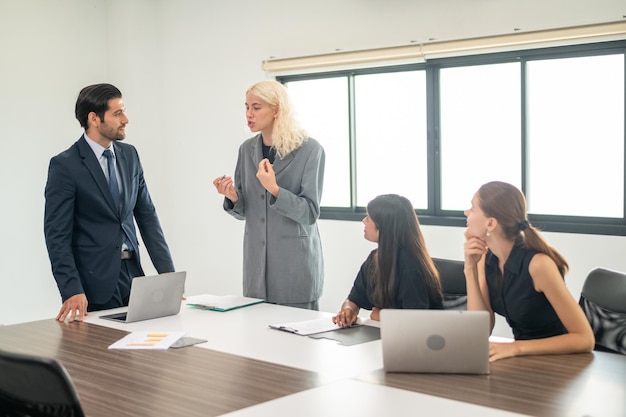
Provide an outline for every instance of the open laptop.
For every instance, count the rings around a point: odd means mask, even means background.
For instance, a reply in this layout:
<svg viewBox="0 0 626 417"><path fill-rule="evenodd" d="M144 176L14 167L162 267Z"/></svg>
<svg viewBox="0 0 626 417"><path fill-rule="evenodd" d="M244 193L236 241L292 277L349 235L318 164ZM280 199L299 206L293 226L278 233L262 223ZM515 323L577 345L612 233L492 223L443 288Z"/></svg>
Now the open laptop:
<svg viewBox="0 0 626 417"><path fill-rule="evenodd" d="M489 374L489 315L486 311L440 310L382 309L380 313L383 360L384 371L391 372L438 373L481 374Z"/></svg>
<svg viewBox="0 0 626 417"><path fill-rule="evenodd" d="M178 314L180 310L184 291L184 287L186 275L186 271L159 274L152 276L143 276L133 278L130 292L128 310L122 313L118 313L100 316L100 318L114 321L127 323L145 320L172 315Z"/></svg>

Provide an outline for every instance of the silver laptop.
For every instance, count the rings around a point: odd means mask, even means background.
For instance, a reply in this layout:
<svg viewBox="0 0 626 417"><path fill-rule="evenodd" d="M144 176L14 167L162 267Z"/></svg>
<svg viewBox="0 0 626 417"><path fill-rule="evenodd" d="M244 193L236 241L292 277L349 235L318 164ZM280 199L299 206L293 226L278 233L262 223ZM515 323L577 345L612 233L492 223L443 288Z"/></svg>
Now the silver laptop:
<svg viewBox="0 0 626 417"><path fill-rule="evenodd" d="M380 313L383 360L384 369L388 372L437 373L489 374L489 315L486 311L438 310L382 309Z"/></svg>
<svg viewBox="0 0 626 417"><path fill-rule="evenodd" d="M118 313L100 316L100 318L114 321L127 323L145 320L172 315L178 314L180 310L184 291L184 287L186 275L186 271L166 273L153 276L145 276L133 278L130 292L128 310L122 313Z"/></svg>

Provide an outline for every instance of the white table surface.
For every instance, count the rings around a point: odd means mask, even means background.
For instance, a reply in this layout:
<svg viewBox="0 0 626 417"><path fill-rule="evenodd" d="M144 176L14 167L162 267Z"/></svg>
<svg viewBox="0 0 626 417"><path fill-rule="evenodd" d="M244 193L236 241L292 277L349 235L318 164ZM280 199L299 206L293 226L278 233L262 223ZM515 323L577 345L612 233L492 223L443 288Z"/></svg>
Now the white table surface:
<svg viewBox="0 0 626 417"><path fill-rule="evenodd" d="M187 336L206 339L209 341L195 346L319 373L322 380L326 382L347 377L354 377L366 372L382 368L382 353L380 340L373 341L350 346L341 345L330 339L315 339L269 328L269 324L301 321L325 317L330 320L334 314L263 303L225 312L205 310L190 307L183 301L180 313L176 315L132 323L119 323L99 318L100 315L124 311L126 308L115 309L90 313L85 320L86 322L128 331L142 331L159 332L184 331ZM378 325L378 323L366 319L363 324Z"/></svg>
<svg viewBox="0 0 626 417"><path fill-rule="evenodd" d="M392 416L397 417L432 416L494 417L514 417L523 415L510 412L414 392L408 391L386 386L345 379L260 404L223 415L222 417L258 417L265 416L278 417L287 416L310 417L347 417L351 416L366 417L375 417Z"/></svg>

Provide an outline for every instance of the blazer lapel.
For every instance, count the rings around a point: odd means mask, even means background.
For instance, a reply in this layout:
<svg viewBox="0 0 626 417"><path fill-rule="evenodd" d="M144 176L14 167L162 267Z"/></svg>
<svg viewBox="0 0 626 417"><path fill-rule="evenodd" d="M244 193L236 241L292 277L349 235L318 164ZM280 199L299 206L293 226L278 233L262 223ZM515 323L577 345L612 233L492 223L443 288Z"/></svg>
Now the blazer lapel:
<svg viewBox="0 0 626 417"><path fill-rule="evenodd" d="M256 136L256 140L251 148L250 155L254 165L258 170L258 166L260 162L263 158L262 143L262 139L261 134L260 134Z"/></svg>
<svg viewBox="0 0 626 417"><path fill-rule="evenodd" d="M89 172L101 193L107 201L110 207L119 215L118 211L115 209L113 199L109 190L108 182L102 169L90 146L87 143L83 136L78 142L78 149L83 163Z"/></svg>
<svg viewBox="0 0 626 417"><path fill-rule="evenodd" d="M262 136L260 133L257 137L257 139L251 149L251 153L250 155L257 168L260 162L263 158L262 140ZM296 150L285 157L286 158L281 159L277 157L274 162L273 167L274 171L276 175L287 167L291 163L295 156L293 155L298 151Z"/></svg>
<svg viewBox="0 0 626 417"><path fill-rule="evenodd" d="M281 159L277 157L275 161L274 160L273 168L275 175L277 175L289 165L293 160L295 156L294 155L297 151L296 149L289 154L282 159Z"/></svg>

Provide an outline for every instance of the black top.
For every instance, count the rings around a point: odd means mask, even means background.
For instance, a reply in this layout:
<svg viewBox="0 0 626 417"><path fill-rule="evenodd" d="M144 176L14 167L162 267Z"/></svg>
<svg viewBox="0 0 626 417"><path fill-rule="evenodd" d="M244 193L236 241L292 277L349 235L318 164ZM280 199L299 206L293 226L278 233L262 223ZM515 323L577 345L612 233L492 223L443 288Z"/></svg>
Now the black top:
<svg viewBox="0 0 626 417"><path fill-rule="evenodd" d="M396 283L397 289L394 302L397 309L442 309L442 298L431 299L429 295L427 284L421 270L420 265L409 256L404 250L400 249L398 253L396 269L397 270ZM373 250L362 265L356 278L350 293L348 299L356 304L361 308L370 310L374 307L379 307L372 304L367 283L367 273L377 250Z"/></svg>
<svg viewBox="0 0 626 417"><path fill-rule="evenodd" d="M499 260L490 250L487 254L485 268L491 306L493 311L505 317L512 329L515 340L524 340L544 338L568 333L567 332L546 296L535 290L529 271L529 263L538 251L536 251L514 246L504 266L504 277L501 277L498 266Z"/></svg>
<svg viewBox="0 0 626 417"><path fill-rule="evenodd" d="M264 144L262 144L262 148L263 158L267 158L271 164L273 164L276 156L276 149L272 146L268 146Z"/></svg>

